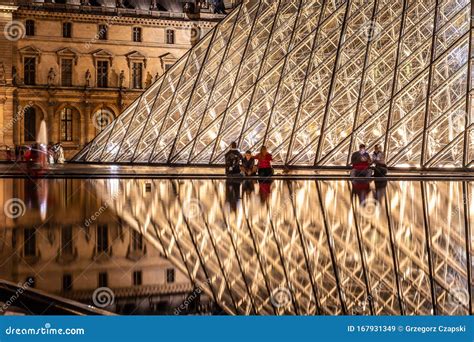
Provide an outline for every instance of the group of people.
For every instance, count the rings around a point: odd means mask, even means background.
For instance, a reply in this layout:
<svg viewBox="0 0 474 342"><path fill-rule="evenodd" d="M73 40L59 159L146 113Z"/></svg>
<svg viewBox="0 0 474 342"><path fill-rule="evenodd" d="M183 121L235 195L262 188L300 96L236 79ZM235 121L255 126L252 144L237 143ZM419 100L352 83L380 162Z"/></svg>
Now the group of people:
<svg viewBox="0 0 474 342"><path fill-rule="evenodd" d="M268 151L266 147L262 146L259 153L255 155L249 150L242 155L240 151L238 150L236 142L232 142L229 150L225 155L226 175L243 176L250 176L271 177L274 172L272 165L272 155Z"/></svg>
<svg viewBox="0 0 474 342"><path fill-rule="evenodd" d="M385 156L382 150L380 145L375 145L373 154L371 154L366 150L366 145L361 144L358 151L354 152L351 157L351 164L352 168L351 173L351 177L371 177L372 175L376 177L382 177L386 176L387 172L387 167L385 163Z"/></svg>
<svg viewBox="0 0 474 342"><path fill-rule="evenodd" d="M272 156L268 151L266 147L262 146L259 153L255 155L249 150L242 155L238 149L236 142L232 142L229 150L225 155L226 175L252 176L269 177L273 175L274 171L272 165ZM376 177L385 177L387 173L387 166L385 163L385 156L379 144L375 145L372 155L367 150L366 145L361 144L358 151L354 152L351 157L351 177L371 177L372 175Z"/></svg>
<svg viewBox="0 0 474 342"><path fill-rule="evenodd" d="M17 145L14 150L15 152L15 161L25 161L30 163L51 164L61 164L65 163L64 150L60 143L53 144L49 144L48 146L36 143L31 145L21 146Z"/></svg>

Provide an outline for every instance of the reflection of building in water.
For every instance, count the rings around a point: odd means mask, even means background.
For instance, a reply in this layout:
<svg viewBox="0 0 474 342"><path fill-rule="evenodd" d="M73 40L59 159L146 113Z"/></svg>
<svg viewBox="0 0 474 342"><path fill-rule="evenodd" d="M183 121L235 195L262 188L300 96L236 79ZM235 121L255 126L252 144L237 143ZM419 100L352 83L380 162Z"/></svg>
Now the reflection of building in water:
<svg viewBox="0 0 474 342"><path fill-rule="evenodd" d="M10 227L0 231L0 278L21 283L32 276L35 288L93 305L93 292L100 287L110 287L115 295L115 303L105 309L125 314L138 314L153 313L172 314L193 292L193 286L187 277L162 256L158 250L148 243L138 231L129 227L111 213L106 204L92 194L80 180L41 180L37 182L25 180L1 180L3 191L7 190L15 198L20 198L25 204L24 215L15 220L15 228ZM212 303L206 295L201 294L188 306L188 310L182 309L180 313L205 313L212 310ZM45 188L49 188L45 196Z"/></svg>

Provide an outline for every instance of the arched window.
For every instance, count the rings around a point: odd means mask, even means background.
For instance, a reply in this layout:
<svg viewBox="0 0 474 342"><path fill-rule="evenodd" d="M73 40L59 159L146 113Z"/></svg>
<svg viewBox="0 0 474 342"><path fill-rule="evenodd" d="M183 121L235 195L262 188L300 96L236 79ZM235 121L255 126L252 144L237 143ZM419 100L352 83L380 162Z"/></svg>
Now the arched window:
<svg viewBox="0 0 474 342"><path fill-rule="evenodd" d="M72 109L70 108L64 108L61 113L61 140L64 141L72 141L73 139L73 120Z"/></svg>
<svg viewBox="0 0 474 342"><path fill-rule="evenodd" d="M24 141L36 141L36 112L34 108L30 106L28 106L28 107L24 109Z"/></svg>

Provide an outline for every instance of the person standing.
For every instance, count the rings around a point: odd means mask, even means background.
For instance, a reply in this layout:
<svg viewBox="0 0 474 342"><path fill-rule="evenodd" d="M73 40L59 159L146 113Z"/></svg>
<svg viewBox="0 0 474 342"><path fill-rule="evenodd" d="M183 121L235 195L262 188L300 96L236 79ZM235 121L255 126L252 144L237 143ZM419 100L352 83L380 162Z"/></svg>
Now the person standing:
<svg viewBox="0 0 474 342"><path fill-rule="evenodd" d="M272 156L268 151L266 147L267 146L262 146L260 150L260 153L256 155L257 164L258 170L258 175L261 177L270 177L273 175L274 171L272 167L272 160L273 160Z"/></svg>
<svg viewBox="0 0 474 342"><path fill-rule="evenodd" d="M242 156L238 149L237 148L237 144L236 142L232 142L230 148L230 150L225 154L225 158L226 174L229 175L240 175L241 170L241 166Z"/></svg>
<svg viewBox="0 0 474 342"><path fill-rule="evenodd" d="M381 148L382 147L378 144L374 146L374 151L372 155L372 160L374 164L374 176L377 177L382 177L386 176L387 172L387 167L385 161L385 155Z"/></svg>

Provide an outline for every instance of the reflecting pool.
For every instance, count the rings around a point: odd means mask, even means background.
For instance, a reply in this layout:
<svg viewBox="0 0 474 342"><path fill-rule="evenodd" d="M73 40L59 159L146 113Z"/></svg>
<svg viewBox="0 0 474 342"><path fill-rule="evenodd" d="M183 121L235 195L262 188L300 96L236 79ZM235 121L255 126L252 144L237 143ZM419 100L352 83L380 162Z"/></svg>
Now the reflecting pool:
<svg viewBox="0 0 474 342"><path fill-rule="evenodd" d="M33 275L38 288L89 303L92 291L99 287L110 287L116 298L114 310L121 313L136 313L121 298L138 295L156 310L136 309L140 312L153 313L159 311L172 315L186 297L195 292L202 293L201 307L194 312L219 313L218 308L232 314L311 314L388 315L413 314L467 315L472 308L473 264L472 260L474 212L474 184L466 181L407 181L373 182L341 180L276 180L272 182L251 180L161 179L53 179L1 179L0 194L5 209L0 215L2 229L0 239L1 254L0 277L17 282ZM181 286L182 300L166 300L152 293L164 293ZM110 276L107 282L101 274L114 263L124 274ZM170 284L161 270L170 268L166 262L176 269L177 279ZM150 270L144 279L137 279L137 261L143 262L139 267Z"/></svg>

